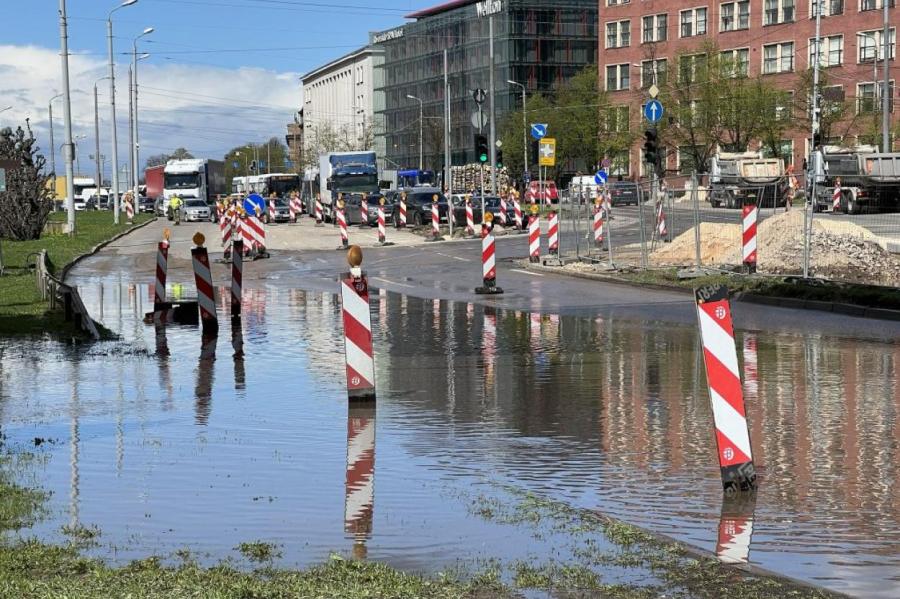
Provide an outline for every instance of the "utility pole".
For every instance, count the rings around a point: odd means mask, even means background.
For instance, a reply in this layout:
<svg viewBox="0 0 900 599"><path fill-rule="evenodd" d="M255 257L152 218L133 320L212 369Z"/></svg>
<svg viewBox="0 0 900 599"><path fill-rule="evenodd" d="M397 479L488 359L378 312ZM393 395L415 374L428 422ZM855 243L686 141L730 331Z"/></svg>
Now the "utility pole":
<svg viewBox="0 0 900 599"><path fill-rule="evenodd" d="M129 117L129 134L130 162L129 160L132 182L136 180L136 172L137 168L135 160L136 160L134 149L135 140L134 139L134 107L133 103L134 93L134 73L131 66L129 66L128 77L129 75L129 109L128 113ZM132 197L132 207L136 210L137 197ZM129 180L126 177L126 188Z"/></svg>
<svg viewBox="0 0 900 599"><path fill-rule="evenodd" d="M73 152L73 142L70 87L69 80L66 0L59 0L60 35L62 80L64 101L64 116L65 148L64 155L66 174L66 190L68 206L68 227L70 236L75 236L74 183Z"/></svg>
<svg viewBox="0 0 900 599"><path fill-rule="evenodd" d="M96 208L100 210L100 202L102 182L102 177L100 151L99 113L98 102L98 94L97 83L95 82L93 90L94 97L95 129L95 160L96 186L97 190L96 199L97 203Z"/></svg>
<svg viewBox="0 0 900 599"><path fill-rule="evenodd" d="M809 169L808 176L811 180L809 198L807 202L808 206L804 210L804 244L803 267L803 278L809 278L809 258L813 213L812 209L815 205L816 179L818 172L817 158L815 141L819 131L819 78L821 46L821 12L822 0L819 0L813 4L816 8L815 50L814 54L812 99L811 104L812 108L811 123L810 157L808 161Z"/></svg>
<svg viewBox="0 0 900 599"><path fill-rule="evenodd" d="M494 19L492 15L489 18L489 90L490 106L489 110L490 144L489 153L491 165L491 189L492 195L497 195L496 156L496 138L495 115L495 89L494 75L495 65L494 42Z"/></svg>
<svg viewBox="0 0 900 599"><path fill-rule="evenodd" d="M890 138L890 116L889 111L891 95L889 87L889 51L890 47L889 40L889 4L888 0L883 0L883 79L882 102L882 152L889 152L892 150Z"/></svg>
<svg viewBox="0 0 900 599"><path fill-rule="evenodd" d="M449 63L448 50L444 49L443 53L444 67L444 92L445 100L444 105L445 117L444 128L445 176L445 187L448 198L452 195L452 167L451 144L450 136L451 132L450 122L451 118L449 75ZM451 233L452 238L452 219L450 219Z"/></svg>
<svg viewBox="0 0 900 599"><path fill-rule="evenodd" d="M56 171L55 158L56 148L54 138L53 115L52 107L53 101L63 96L61 94L57 94L51 98L48 104L49 111L50 147L51 145L50 158L51 172L53 184L54 199L56 195ZM55 201L53 210L55 211Z"/></svg>

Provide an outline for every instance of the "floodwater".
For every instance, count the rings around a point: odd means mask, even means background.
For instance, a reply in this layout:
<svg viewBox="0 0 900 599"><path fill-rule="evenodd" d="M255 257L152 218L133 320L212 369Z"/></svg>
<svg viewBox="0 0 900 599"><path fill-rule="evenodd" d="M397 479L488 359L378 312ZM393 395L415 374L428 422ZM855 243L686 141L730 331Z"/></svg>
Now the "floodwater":
<svg viewBox="0 0 900 599"><path fill-rule="evenodd" d="M437 571L480 559L539 559L556 551L552 534L539 540L514 527L488 522L471 513L472 494L496 495L507 484L603 512L719 554L853 595L894 597L900 584L900 346L892 343L760 332L737 332L751 435L761 485L754 502L723 503L696 327L647 321L534 314L375 292L372 306L379 402L376 410L347 409L339 303L331 293L263 287L245 290L243 322L234 331L225 319L218 340L202 340L198 329L178 326L157 331L134 317L150 308L149 290L106 279L80 287L91 313L125 340L72 349L45 342L0 345L0 425L10 444L28 445L34 437L48 440L35 450L45 455L30 481L52 492L49 516L24 533L59 541L63 524L97 525L102 541L91 552L117 562L189 549L210 563L233 555L236 544L260 539L282 545L280 565L301 566L324 561L331 551L365 556L411 570Z"/></svg>

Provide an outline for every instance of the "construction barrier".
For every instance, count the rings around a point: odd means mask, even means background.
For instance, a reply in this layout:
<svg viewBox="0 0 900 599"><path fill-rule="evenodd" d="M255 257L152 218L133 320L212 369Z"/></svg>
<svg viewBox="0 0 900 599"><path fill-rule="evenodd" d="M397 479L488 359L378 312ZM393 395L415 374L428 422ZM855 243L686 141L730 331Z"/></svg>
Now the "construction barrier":
<svg viewBox="0 0 900 599"><path fill-rule="evenodd" d="M407 213L406 196L405 192L400 195L399 211L398 228L405 228L407 224Z"/></svg>
<svg viewBox="0 0 900 599"><path fill-rule="evenodd" d="M514 197L513 201L515 224L515 228L520 231L524 230L523 215L521 210L521 206L518 199Z"/></svg>
<svg viewBox="0 0 900 599"><path fill-rule="evenodd" d="M374 504L375 445L376 420L375 405L371 403L350 404L348 411L344 530L354 536L353 556L358 559L364 559L367 553L366 540L372 531Z"/></svg>
<svg viewBox="0 0 900 599"><path fill-rule="evenodd" d="M385 198L380 198L377 214L378 240L381 245L387 245L386 236L386 231L385 212L384 210Z"/></svg>
<svg viewBox="0 0 900 599"><path fill-rule="evenodd" d="M559 215L554 211L549 212L548 239L548 253L554 256L558 256L559 252Z"/></svg>
<svg viewBox="0 0 900 599"><path fill-rule="evenodd" d="M268 206L268 220L270 224L275 224L276 212L275 199L269 199Z"/></svg>
<svg viewBox="0 0 900 599"><path fill-rule="evenodd" d="M482 287L475 287L475 293L480 294L503 294L503 289L496 286L496 271L495 240L491 224L491 216L489 212L485 217L485 221L482 225L482 274L483 282Z"/></svg>
<svg viewBox="0 0 900 599"><path fill-rule="evenodd" d="M234 243L232 265L231 292L231 314L232 318L239 318L241 313L242 289L243 248L243 240L236 240Z"/></svg>
<svg viewBox="0 0 900 599"><path fill-rule="evenodd" d="M471 199L467 197L465 200L466 224L466 235L472 237L474 236L474 219L473 208L471 203Z"/></svg>
<svg viewBox="0 0 900 599"><path fill-rule="evenodd" d="M734 337L730 304L726 287L718 285L707 285L696 290L696 303L709 391L715 427L719 463L724 490L728 492L752 490L756 485L756 476L753 461Z"/></svg>
<svg viewBox="0 0 900 599"><path fill-rule="evenodd" d="M656 233L659 239L665 242L669 242L667 225L663 202L659 202L656 209L657 216L656 229Z"/></svg>
<svg viewBox="0 0 900 599"><path fill-rule="evenodd" d="M360 218L361 220L359 226L361 228L366 228L369 226L368 207L368 203L367 198L364 194L361 199L360 208Z"/></svg>
<svg viewBox="0 0 900 599"><path fill-rule="evenodd" d="M536 213L538 208L535 204L533 207L534 214L530 216L529 227L529 261L532 263L540 263L540 216Z"/></svg>
<svg viewBox="0 0 900 599"><path fill-rule="evenodd" d="M506 199L501 196L500 201L500 208L499 217L501 226L506 227L508 222L507 215L507 203Z"/></svg>
<svg viewBox="0 0 900 599"><path fill-rule="evenodd" d="M742 262L747 268L749 273L755 273L757 265L757 231L758 209L756 205L749 204L742 207Z"/></svg>
<svg viewBox="0 0 900 599"><path fill-rule="evenodd" d="M432 227L431 236L426 239L428 241L436 241L440 240L440 221L439 212L438 197L436 194L433 198L431 206L431 223Z"/></svg>
<svg viewBox="0 0 900 599"><path fill-rule="evenodd" d="M603 240L604 212L599 197L595 204L593 215L593 237L595 245L602 250Z"/></svg>
<svg viewBox="0 0 900 599"><path fill-rule="evenodd" d="M126 195L125 200L125 204L126 218L129 225L133 220L135 211L133 199L130 195Z"/></svg>
<svg viewBox="0 0 900 599"><path fill-rule="evenodd" d="M368 288L366 276L361 270L362 252L359 246L352 246L348 253L348 262L351 267L350 272L343 275L341 283L341 295L344 332L348 397L350 401L374 401L376 397L374 364Z"/></svg>
<svg viewBox="0 0 900 599"><path fill-rule="evenodd" d="M832 212L836 213L840 212L841 208L841 181L839 177L835 181L835 185L832 196Z"/></svg>
<svg viewBox="0 0 900 599"><path fill-rule="evenodd" d="M233 230L233 226L231 220L228 215L223 213L219 219L220 234L224 257L228 259L232 251L231 247L232 237L234 233Z"/></svg>
<svg viewBox="0 0 900 599"><path fill-rule="evenodd" d="M293 224L298 222L298 215L302 214L302 202L299 194L294 194L291 198L289 206L290 216L290 220Z"/></svg>
<svg viewBox="0 0 900 599"><path fill-rule="evenodd" d="M167 228L164 232L164 239L158 245L156 270L154 300L154 312L162 310L163 306L166 302L166 294L167 272L169 240L169 232Z"/></svg>
<svg viewBox="0 0 900 599"><path fill-rule="evenodd" d="M199 232L194 235L193 240L196 247L191 249L193 268L195 276L202 329L203 334L214 336L218 333L218 323L215 302L215 295L207 250L203 245L205 237Z"/></svg>
<svg viewBox="0 0 900 599"><path fill-rule="evenodd" d="M244 220L243 225L244 238L245 242L249 240L250 246L256 258L268 257L268 253L266 247L266 228L262 221L257 217L249 214Z"/></svg>
<svg viewBox="0 0 900 599"><path fill-rule="evenodd" d="M336 213L339 226L341 241L341 246L337 249L348 249L349 237L346 216L344 210L344 204L342 200L339 199Z"/></svg>
<svg viewBox="0 0 900 599"><path fill-rule="evenodd" d="M315 201L315 214L316 226L324 226L323 219L323 209L321 201L318 196Z"/></svg>

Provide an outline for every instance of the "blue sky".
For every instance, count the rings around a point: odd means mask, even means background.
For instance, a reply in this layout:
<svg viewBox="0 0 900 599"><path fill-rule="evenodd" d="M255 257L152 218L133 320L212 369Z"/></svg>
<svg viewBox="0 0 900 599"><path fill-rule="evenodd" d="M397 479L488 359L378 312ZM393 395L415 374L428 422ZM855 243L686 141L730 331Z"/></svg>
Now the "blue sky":
<svg viewBox="0 0 900 599"><path fill-rule="evenodd" d="M150 25L156 31L139 42L140 51L152 54L139 67L142 158L183 146L200 156L219 158L230 148L249 141L260 142L272 136L283 138L295 110L301 105L300 74L367 43L369 31L387 29L403 22L403 15L432 2L341 0L139 0L137 4L119 10L114 14L117 73L117 115L120 167L128 153L128 65L132 39ZM0 126L16 125L28 118L43 149L49 149L48 102L60 89L58 0L1 0L4 24L0 45L0 109L12 105L13 109L0 114ZM122 0L68 0L70 62L74 133L78 139L82 173L91 169L87 155L94 153L93 84L106 75L106 15ZM108 81L98 82L101 156L110 155ZM62 105L58 99L53 106L57 162L61 161ZM107 177L110 170L108 162L103 169Z"/></svg>

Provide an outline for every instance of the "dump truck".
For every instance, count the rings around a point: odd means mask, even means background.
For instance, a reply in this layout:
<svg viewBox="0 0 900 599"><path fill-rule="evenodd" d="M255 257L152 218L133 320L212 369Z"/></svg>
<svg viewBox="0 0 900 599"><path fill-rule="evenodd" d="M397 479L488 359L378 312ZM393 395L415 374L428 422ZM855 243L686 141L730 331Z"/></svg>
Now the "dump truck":
<svg viewBox="0 0 900 599"><path fill-rule="evenodd" d="M760 152L726 153L721 151L711 158L710 185L708 200L713 207L740 208L746 203L753 203L761 207L783 206L785 202L785 172L784 161L780 158L764 158Z"/></svg>
<svg viewBox="0 0 900 599"><path fill-rule="evenodd" d="M900 153L878 153L876 146L862 145L851 148L825 145L813 157L814 173L816 182L814 210L819 211L832 209L835 188L840 181L840 211L846 214L856 214L862 212L900 212Z"/></svg>

